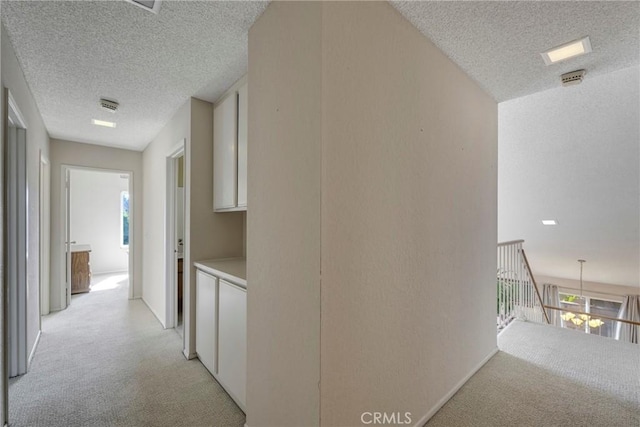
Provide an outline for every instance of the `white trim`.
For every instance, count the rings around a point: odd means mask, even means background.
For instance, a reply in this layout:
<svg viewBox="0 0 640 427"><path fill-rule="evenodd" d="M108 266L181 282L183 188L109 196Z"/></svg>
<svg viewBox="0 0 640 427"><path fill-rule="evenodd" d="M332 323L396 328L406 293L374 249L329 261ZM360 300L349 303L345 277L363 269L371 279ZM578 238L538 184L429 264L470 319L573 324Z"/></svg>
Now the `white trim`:
<svg viewBox="0 0 640 427"><path fill-rule="evenodd" d="M61 165L61 213L63 236L62 246L61 250L63 254L67 252L65 241L69 240L66 235L65 230L65 223L69 206L67 206L65 186L66 184L66 175L67 171L77 170L90 171L128 175L129 211L130 218L129 227L128 266L129 282L129 292L128 299L134 299L135 293L136 285L143 286L134 282L135 265L134 261L135 245L135 226L136 228L135 214L137 202L137 196L134 191L134 183L135 175L132 170L116 169L84 166L65 163ZM62 301L64 302L60 308L51 308L51 311L59 311L67 308L71 299L71 284L69 283L65 293L64 286L61 291L63 296ZM60 279L60 283L66 283L66 273L68 266L64 267ZM66 261L64 256L62 262Z"/></svg>
<svg viewBox="0 0 640 427"><path fill-rule="evenodd" d="M9 123L15 127L23 128L25 129L28 127L23 115L18 107L17 103L13 97L11 92L7 89L8 97L8 106L7 115Z"/></svg>
<svg viewBox="0 0 640 427"><path fill-rule="evenodd" d="M179 157L184 156L186 160L186 138L183 138L166 153L166 169L165 234L164 238L165 250L165 300L166 324L168 328L175 328L177 321L177 288L176 283L177 273L176 250L177 246L176 237L176 221L175 206L176 202L175 189L177 185L176 174L176 161ZM183 328L183 350L185 331ZM186 235L183 241L186 244ZM186 161L184 165L186 169Z"/></svg>
<svg viewBox="0 0 640 427"><path fill-rule="evenodd" d="M498 353L499 349L496 347L474 368L461 380L421 418L414 424L414 427L422 427L448 402L473 375L479 371L494 355Z"/></svg>
<svg viewBox="0 0 640 427"><path fill-rule="evenodd" d="M186 359L191 360L197 358L197 353L190 353L185 349L184 348L182 352Z"/></svg>
<svg viewBox="0 0 640 427"><path fill-rule="evenodd" d="M27 271L29 251L34 249L29 247L29 226L28 185L27 148L26 123L9 90L5 88L4 94L7 107L7 118L3 126L4 133L7 137L5 153L7 157L4 161L6 169L6 197L7 265L7 311L6 315L8 339L4 342L8 350L4 353L8 360L8 376L12 377L25 374L28 368L27 317L27 290L29 281Z"/></svg>
<svg viewBox="0 0 640 427"><path fill-rule="evenodd" d="M148 304L144 298L145 297L139 297L146 306L156 318L163 328L163 329L167 329L166 325L165 325L161 319L152 307Z"/></svg>
<svg viewBox="0 0 640 427"><path fill-rule="evenodd" d="M50 237L51 233L50 220L50 203L51 197L50 164L49 160L40 149L39 182L39 251L40 264L39 271L40 308L40 330L42 321L41 317L50 313Z"/></svg>
<svg viewBox="0 0 640 427"><path fill-rule="evenodd" d="M33 346L30 353L28 360L28 370L31 366L32 360L35 355L35 353L41 337L41 331L39 330Z"/></svg>

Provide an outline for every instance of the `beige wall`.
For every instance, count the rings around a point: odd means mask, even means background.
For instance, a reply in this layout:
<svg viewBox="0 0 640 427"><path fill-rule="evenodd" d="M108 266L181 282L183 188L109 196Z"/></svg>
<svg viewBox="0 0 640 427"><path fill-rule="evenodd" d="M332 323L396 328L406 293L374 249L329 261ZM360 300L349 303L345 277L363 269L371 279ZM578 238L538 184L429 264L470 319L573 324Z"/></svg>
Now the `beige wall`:
<svg viewBox="0 0 640 427"><path fill-rule="evenodd" d="M444 399L495 350L495 278L497 226L497 103L386 2L344 3L326 3L323 16L323 130L322 233L321 418L323 426L361 425L360 415L366 411L409 412L414 423L442 404Z"/></svg>
<svg viewBox="0 0 640 427"><path fill-rule="evenodd" d="M131 231L133 251L132 263L129 267L130 283L133 288L133 297L140 297L142 293L142 255L143 205L142 201L143 189L142 152L69 141L51 139L51 297L51 311L66 309L64 278L64 227L63 206L64 188L62 172L62 165L131 172L133 192L130 192L132 217Z"/></svg>
<svg viewBox="0 0 640 427"><path fill-rule="evenodd" d="M321 55L321 19L322 7L320 3L283 3L273 2L251 29L249 35L249 125L247 241L248 320L247 425L251 427L319 426L320 336L320 265L321 91L322 68Z"/></svg>
<svg viewBox="0 0 640 427"><path fill-rule="evenodd" d="M190 140L190 118L191 114L190 101L186 101L163 128L153 141L148 144L142 154L144 175L143 200L144 247L143 260L143 299L162 324L166 326L166 284L165 227L166 179L167 158L172 150L186 137L187 145ZM185 262L187 257L188 240L185 236Z"/></svg>
<svg viewBox="0 0 640 427"><path fill-rule="evenodd" d="M31 352L35 344L40 327L40 284L39 269L40 265L39 252L40 239L39 234L40 205L39 194L40 152L45 158L49 158L49 137L31 91L27 84L3 24L2 26L1 47L1 77L3 86L10 91L26 122L27 128L27 147L26 151L27 159L28 223L28 237L27 248L28 252L27 279L27 351Z"/></svg>
<svg viewBox="0 0 640 427"><path fill-rule="evenodd" d="M497 104L389 5L381 2L329 3L272 3L251 30L249 37L249 107L248 324L247 426L360 425L362 411L411 412L412 424L426 420L495 350L495 278L497 227Z"/></svg>
<svg viewBox="0 0 640 427"><path fill-rule="evenodd" d="M195 269L192 263L196 261L217 258L238 257L243 255L243 221L245 214L241 212L213 213L213 105L208 102L191 98L191 137L186 156L186 203L187 209L186 236L190 237L184 252L190 268L185 270L185 283L190 284L185 290L185 299L191 300L191 306L195 308ZM185 349L189 351L189 356L195 356L195 326L195 311L187 308L185 312L185 331L189 331L189 340L185 342Z"/></svg>
<svg viewBox="0 0 640 427"><path fill-rule="evenodd" d="M166 167L167 158L178 144L185 138L185 168L186 172L185 193L185 220L184 261L190 268L185 270L184 278L185 290L184 300L195 304L195 290L193 262L203 259L242 256L242 213L213 214L213 150L212 146L213 124L212 104L191 98L182 106L143 152L144 178L144 241L145 249L143 261L144 280L143 298L162 324L166 326L166 268L165 245ZM195 356L195 330L192 326L195 320L195 312L186 305L185 310L185 350L189 357Z"/></svg>

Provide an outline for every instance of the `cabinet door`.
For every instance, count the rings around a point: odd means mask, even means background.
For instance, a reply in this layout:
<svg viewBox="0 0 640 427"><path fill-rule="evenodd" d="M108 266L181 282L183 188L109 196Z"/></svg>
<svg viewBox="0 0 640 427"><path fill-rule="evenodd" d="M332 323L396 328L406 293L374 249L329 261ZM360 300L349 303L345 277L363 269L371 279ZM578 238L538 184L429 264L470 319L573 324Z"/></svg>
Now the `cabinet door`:
<svg viewBox="0 0 640 427"><path fill-rule="evenodd" d="M247 152L248 130L248 84L244 83L238 90L238 177L238 188L237 203L238 207L247 207Z"/></svg>
<svg viewBox="0 0 640 427"><path fill-rule="evenodd" d="M214 167L214 210L236 208L237 202L237 93L233 93L214 108L214 139L213 143L214 149L214 157L213 161Z"/></svg>
<svg viewBox="0 0 640 427"><path fill-rule="evenodd" d="M220 279L219 284L219 325L218 348L218 378L229 393L243 410L245 409L246 395L246 347L247 343L246 332L246 290Z"/></svg>
<svg viewBox="0 0 640 427"><path fill-rule="evenodd" d="M196 280L196 350L198 357L203 364L212 374L216 374L217 332L217 307L218 279L197 269Z"/></svg>

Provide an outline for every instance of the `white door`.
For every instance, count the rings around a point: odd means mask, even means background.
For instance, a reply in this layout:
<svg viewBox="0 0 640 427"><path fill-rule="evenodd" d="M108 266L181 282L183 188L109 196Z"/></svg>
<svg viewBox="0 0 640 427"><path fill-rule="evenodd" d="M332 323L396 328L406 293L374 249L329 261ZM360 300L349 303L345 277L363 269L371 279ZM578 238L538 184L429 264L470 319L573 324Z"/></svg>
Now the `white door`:
<svg viewBox="0 0 640 427"><path fill-rule="evenodd" d="M196 277L196 352L200 360L203 364L212 374L216 374L217 330L217 292L218 294L217 278L197 270Z"/></svg>
<svg viewBox="0 0 640 427"><path fill-rule="evenodd" d="M219 283L218 326L218 377L228 392L243 410L245 410L246 396L246 354L247 344L246 321L247 317L246 290L220 279Z"/></svg>
<svg viewBox="0 0 640 427"><path fill-rule="evenodd" d="M238 95L234 92L214 108L214 138L213 145L214 157L213 161L214 165L214 210L234 208L237 206L237 108Z"/></svg>

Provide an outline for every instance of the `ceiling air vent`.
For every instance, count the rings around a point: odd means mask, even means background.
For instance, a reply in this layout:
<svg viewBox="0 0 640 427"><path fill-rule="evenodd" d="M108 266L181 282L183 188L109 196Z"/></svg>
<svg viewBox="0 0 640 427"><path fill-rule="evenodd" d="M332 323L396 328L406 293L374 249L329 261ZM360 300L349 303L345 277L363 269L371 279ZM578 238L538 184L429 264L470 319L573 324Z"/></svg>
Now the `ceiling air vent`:
<svg viewBox="0 0 640 427"><path fill-rule="evenodd" d="M120 104L116 101L110 100L102 98L101 100L100 98L100 106L104 109L108 111L113 113L118 109L119 105Z"/></svg>
<svg viewBox="0 0 640 427"><path fill-rule="evenodd" d="M154 13L157 14L159 10L160 6L161 0L125 0L140 7L146 10Z"/></svg>
<svg viewBox="0 0 640 427"><path fill-rule="evenodd" d="M583 69L582 70L578 70L567 73L561 75L562 85L565 86L569 86L579 84L582 82L587 71Z"/></svg>

